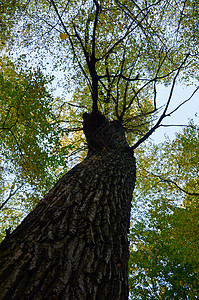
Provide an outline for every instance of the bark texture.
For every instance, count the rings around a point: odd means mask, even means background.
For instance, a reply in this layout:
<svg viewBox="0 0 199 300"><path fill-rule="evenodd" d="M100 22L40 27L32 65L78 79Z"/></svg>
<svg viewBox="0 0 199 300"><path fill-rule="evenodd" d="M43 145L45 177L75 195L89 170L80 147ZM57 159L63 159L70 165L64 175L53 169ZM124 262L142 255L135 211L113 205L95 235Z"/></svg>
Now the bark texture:
<svg viewBox="0 0 199 300"><path fill-rule="evenodd" d="M0 299L10 299L21 300L25 299L36 300L76 299L123 300L128 300L128 269L129 247L127 235L129 228L131 201L132 194L135 182L135 163L133 155L127 143L121 126L116 122L109 123L99 115L85 114L84 119L84 130L87 138L89 151L87 158L62 177L54 187L39 203L33 211L29 214L18 228L0 244ZM93 121L99 124L93 124Z"/></svg>

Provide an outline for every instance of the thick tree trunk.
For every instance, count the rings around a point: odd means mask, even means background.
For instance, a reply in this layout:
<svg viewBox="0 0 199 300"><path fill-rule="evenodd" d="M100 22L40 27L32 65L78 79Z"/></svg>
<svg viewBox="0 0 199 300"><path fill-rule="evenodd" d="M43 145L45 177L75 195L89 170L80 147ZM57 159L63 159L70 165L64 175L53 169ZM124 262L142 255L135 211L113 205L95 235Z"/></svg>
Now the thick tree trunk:
<svg viewBox="0 0 199 300"><path fill-rule="evenodd" d="M135 181L135 163L133 155L125 140L121 127L116 123L107 123L107 120L89 124L97 117L85 114L85 121L84 130L87 138L89 149L88 157L82 162L69 171L39 203L35 209L29 214L18 228L0 244L0 299L33 300L46 299L50 300L61 299L94 299L105 300L128 299L128 260L129 256L127 235L129 227L131 199ZM91 127L94 134L89 132Z"/></svg>

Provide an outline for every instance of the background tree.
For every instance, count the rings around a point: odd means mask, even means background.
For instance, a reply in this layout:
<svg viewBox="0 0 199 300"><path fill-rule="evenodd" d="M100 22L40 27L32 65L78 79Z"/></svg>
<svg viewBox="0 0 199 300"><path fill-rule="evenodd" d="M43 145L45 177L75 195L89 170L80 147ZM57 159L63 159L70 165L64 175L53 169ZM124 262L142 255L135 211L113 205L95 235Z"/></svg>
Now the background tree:
<svg viewBox="0 0 199 300"><path fill-rule="evenodd" d="M67 153L62 141L62 133L59 124L56 120L56 116L54 112L56 107L56 103L48 91L47 86L52 79L43 75L40 70L30 70L24 73L19 66L15 65L4 55L0 64L1 75L0 80L1 97L0 102L0 134L1 154L0 158L1 166L1 186L0 190L1 200L1 229L2 236L5 235L5 229L11 226L15 227L24 215L32 209L37 202L39 197L51 187L60 176L60 171L65 164L64 157ZM24 201L25 197L29 200ZM13 201L10 200L14 197Z"/></svg>
<svg viewBox="0 0 199 300"><path fill-rule="evenodd" d="M153 145L144 151L140 157L138 164L140 168L137 177L137 190L134 194L132 220L133 224L130 236L131 241L130 276L130 286L131 294L133 299L141 299L145 298L150 299L193 299L198 297L199 269L198 258L198 203L199 197L198 174L198 127L191 122L189 126L176 136L174 141L167 140L159 146Z"/></svg>
<svg viewBox="0 0 199 300"><path fill-rule="evenodd" d="M135 183L135 164L132 151L147 139L161 124L164 118L176 111L180 106L171 111L169 109L175 85L178 79L191 81L197 75L197 51L195 44L198 38L195 28L192 22L196 16L192 2L183 3L164 1L142 1L138 4L134 1L81 1L56 2L52 1L21 1L16 8L10 2L2 7L6 15L14 15L5 30L9 36L6 40L5 47L9 48L9 55L20 60L20 65L24 66L23 56L18 56L19 49L25 52L26 60L34 58L41 68L50 60L44 58L48 53L54 62L46 71L62 68L67 74L66 83L71 85L75 93L70 106L77 107L79 113L70 115L72 125L67 131L77 129L75 122L81 123L78 117L83 112L83 129L87 140L88 150L87 158L63 177L21 224L1 245L2 253L2 297L13 299L29 297L33 299L62 299L91 297L95 299L128 299L127 273L128 245L127 235L129 226L131 194ZM171 86L169 96L161 112L157 102L157 87L161 82ZM60 109L57 118L58 123L63 125L63 118L67 103L60 103ZM125 139L125 130L128 131L129 146ZM190 27L190 35L186 34L187 25ZM20 22L15 22L20 15ZM12 31L19 33L17 37Z"/></svg>

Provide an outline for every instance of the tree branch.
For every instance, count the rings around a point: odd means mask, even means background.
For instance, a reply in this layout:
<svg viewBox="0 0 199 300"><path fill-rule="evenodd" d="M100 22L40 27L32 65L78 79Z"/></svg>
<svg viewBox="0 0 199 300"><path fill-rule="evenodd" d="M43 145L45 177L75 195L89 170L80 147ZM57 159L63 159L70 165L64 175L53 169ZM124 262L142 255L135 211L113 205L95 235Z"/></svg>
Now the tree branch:
<svg viewBox="0 0 199 300"><path fill-rule="evenodd" d="M165 182L175 185L179 190L188 195L195 196L199 196L199 193L195 193L189 192L182 188L175 182L172 180L164 178L162 176L155 174L151 172L150 172L144 168L142 167L143 170L147 173L155 177L156 177Z"/></svg>
<svg viewBox="0 0 199 300"><path fill-rule="evenodd" d="M23 184L22 184L17 188L16 189L13 193L11 188L9 195L5 201L0 205L0 210L5 206L12 196L14 196L21 187L22 189Z"/></svg>
<svg viewBox="0 0 199 300"><path fill-rule="evenodd" d="M96 8L95 17L93 29L92 42L92 56L95 57L95 53L96 39L96 32L98 20L100 9L100 8L99 4L97 0L93 0L95 4Z"/></svg>
<svg viewBox="0 0 199 300"><path fill-rule="evenodd" d="M185 100L178 106L172 111L166 116L170 116L175 112L183 105L192 99L192 98L199 89L199 85L194 91L189 98Z"/></svg>
<svg viewBox="0 0 199 300"><path fill-rule="evenodd" d="M173 81L170 92L165 108L162 114L156 124L137 142L136 143L132 148L133 150L135 149L149 137L160 125L163 119L169 115L166 114L170 103L172 98L173 93L177 78L182 68L186 62L188 58L189 54L188 53L185 57L185 58L179 67L173 80Z"/></svg>
<svg viewBox="0 0 199 300"><path fill-rule="evenodd" d="M151 174L156 177L157 177L163 181L169 183L170 183L176 186L179 190L188 195L195 196L199 196L199 193L195 193L189 192L182 188L175 182L173 180L167 179L164 178L156 174L150 173Z"/></svg>

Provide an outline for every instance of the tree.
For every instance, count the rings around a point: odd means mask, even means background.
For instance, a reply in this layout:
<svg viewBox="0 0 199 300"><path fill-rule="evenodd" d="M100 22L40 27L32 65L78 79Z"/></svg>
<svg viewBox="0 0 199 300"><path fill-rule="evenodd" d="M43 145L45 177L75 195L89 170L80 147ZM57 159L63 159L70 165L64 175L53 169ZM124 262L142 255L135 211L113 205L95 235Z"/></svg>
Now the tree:
<svg viewBox="0 0 199 300"><path fill-rule="evenodd" d="M192 299L197 298L198 294L199 273L198 264L198 204L199 196L198 173L198 127L191 122L186 129L177 135L174 141L167 140L159 147L151 145L148 155L142 155L139 164L142 171L138 171L137 182L137 189L133 203L134 208L133 219L134 225L131 230L130 238L132 244L131 248L130 269L130 286L131 294L133 299ZM148 178L144 180L145 188L142 188L143 177ZM149 165L149 161L155 163Z"/></svg>
<svg viewBox="0 0 199 300"><path fill-rule="evenodd" d="M11 24L8 30L13 27L18 30L19 35L17 40L10 30L13 46L8 50L17 49L19 43L28 51L34 47L35 55L42 49L55 54L55 63L63 65L66 57L73 61L73 80L78 82L74 97L75 104L81 109L88 100L88 91L90 92L89 111L83 113L83 130L87 140L88 152L86 159L62 177L54 187L38 204L17 229L1 243L1 297L12 299L128 299L128 259L129 255L127 234L129 229L131 198L135 182L135 163L133 151L151 135L161 124L164 118L176 111L179 107L170 112L168 111L175 85L178 79L195 78L197 51L194 43L196 39L193 27L189 37L185 32L185 23L190 25L193 11L192 3L176 6L167 1L141 1L140 5L133 1L72 1L56 3L52 1L21 2L24 10L19 24ZM169 97L160 115L157 100L157 87L160 82L171 85ZM169 23L172 14L176 17L174 24ZM129 146L125 137L125 130L128 130ZM55 31L59 34L55 40ZM168 28L173 32L168 35ZM187 17L182 19L183 13ZM189 40L189 49L186 45ZM16 16L19 12L14 10ZM60 50L64 43L64 49Z"/></svg>
<svg viewBox="0 0 199 300"><path fill-rule="evenodd" d="M22 71L19 65L15 64L3 55L0 65L1 74L0 79L1 98L0 101L0 137L1 153L0 157L1 175L1 186L0 190L1 200L0 204L1 214L2 233L3 235L11 220L13 225L18 224L25 211L33 208L41 195L48 190L59 178L58 168L64 165L63 156L66 152L61 145L61 132L59 124L53 111L55 106L54 100L47 88L47 81L50 85L51 77L45 77L39 69L35 70L30 70L26 72ZM15 200L10 203L14 195ZM23 206L23 211L19 210ZM23 199L28 198L26 202Z"/></svg>

